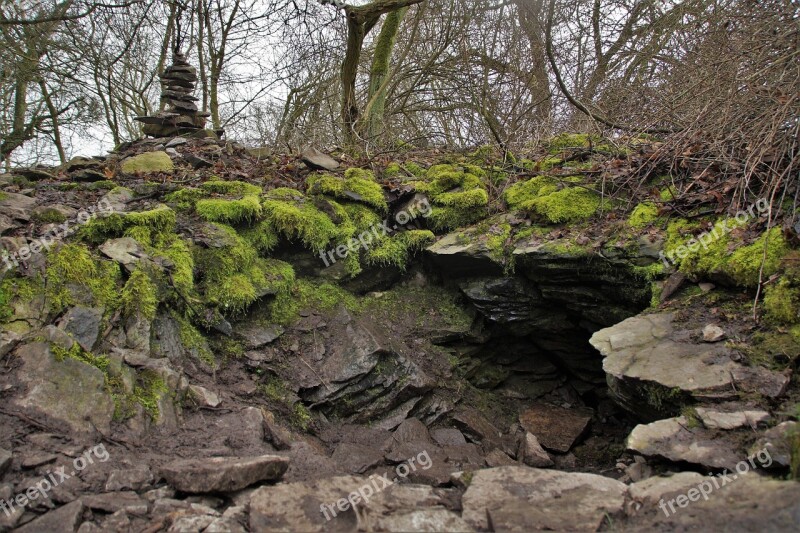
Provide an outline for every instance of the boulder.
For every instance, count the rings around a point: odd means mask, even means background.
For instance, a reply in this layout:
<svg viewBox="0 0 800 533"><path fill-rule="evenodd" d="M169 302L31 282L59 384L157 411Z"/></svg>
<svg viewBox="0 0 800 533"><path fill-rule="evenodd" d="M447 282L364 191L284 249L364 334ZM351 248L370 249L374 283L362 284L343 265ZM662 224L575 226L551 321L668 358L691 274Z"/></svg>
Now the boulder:
<svg viewBox="0 0 800 533"><path fill-rule="evenodd" d="M105 485L106 492L126 491L139 491L152 485L154 477L149 467L145 466L140 466L127 469L115 470L110 473Z"/></svg>
<svg viewBox="0 0 800 533"><path fill-rule="evenodd" d="M770 464L765 464L764 468L789 468L792 464L792 458L800 444L800 423L793 421L787 421L765 431L750 448L750 453L754 455L759 454L768 454Z"/></svg>
<svg viewBox="0 0 800 533"><path fill-rule="evenodd" d="M476 471L462 499L463 510L462 517L474 529L501 531L528 531L545 529L559 531L596 531L607 518L620 514L623 509L628 486L616 480L597 475L584 473L571 473L518 466L506 466Z"/></svg>
<svg viewBox="0 0 800 533"><path fill-rule="evenodd" d="M16 354L23 365L18 375L21 382L27 391L11 400L17 407L35 412L39 416L45 416L63 423L67 429L79 435L90 435L96 430L108 435L114 411L114 401L106 391L104 374L99 369L80 361L69 358L59 361L55 359L47 343L38 342L25 345L17 349Z"/></svg>
<svg viewBox="0 0 800 533"><path fill-rule="evenodd" d="M284 328L278 325L265 325L251 324L239 329L237 328L235 332L236 337L244 341L246 350L257 350L271 343L280 337L285 332Z"/></svg>
<svg viewBox="0 0 800 533"><path fill-rule="evenodd" d="M166 480L169 485L182 492L195 493L230 492L243 489L258 482L271 481L278 481L286 471L289 465L288 458L272 455L266 455L258 457L243 458L231 457L216 457L200 459L188 459L175 461L161 468L161 474Z"/></svg>
<svg viewBox="0 0 800 533"><path fill-rule="evenodd" d="M121 164L121 171L128 174L166 172L171 172L175 169L172 160L166 152L162 151L154 151L141 154L124 159Z"/></svg>
<svg viewBox="0 0 800 533"><path fill-rule="evenodd" d="M192 400L197 406L214 408L219 406L221 402L217 394L203 387L195 385L190 385L189 390Z"/></svg>

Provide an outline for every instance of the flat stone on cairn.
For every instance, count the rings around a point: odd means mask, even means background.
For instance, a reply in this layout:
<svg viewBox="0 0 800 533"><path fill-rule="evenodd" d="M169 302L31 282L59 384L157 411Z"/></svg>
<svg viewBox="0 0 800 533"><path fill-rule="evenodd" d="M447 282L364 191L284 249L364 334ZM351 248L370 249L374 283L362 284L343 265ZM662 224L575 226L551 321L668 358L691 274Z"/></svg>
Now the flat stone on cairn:
<svg viewBox="0 0 800 533"><path fill-rule="evenodd" d="M143 130L145 134L155 137L169 137L177 135L188 134L201 130L205 127L205 120L210 113L199 112L196 103L198 99L193 94L197 79L196 69L189 64L182 52L176 51L173 56L173 63L160 74L162 90L161 99L163 110L152 116L136 117L136 120L145 124Z"/></svg>

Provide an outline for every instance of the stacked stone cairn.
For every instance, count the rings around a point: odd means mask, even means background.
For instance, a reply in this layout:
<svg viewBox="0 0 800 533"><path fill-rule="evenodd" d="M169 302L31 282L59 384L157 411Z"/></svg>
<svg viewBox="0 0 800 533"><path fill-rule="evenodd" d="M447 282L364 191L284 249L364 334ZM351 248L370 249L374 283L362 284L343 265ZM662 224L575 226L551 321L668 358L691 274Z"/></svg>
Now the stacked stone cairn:
<svg viewBox="0 0 800 533"><path fill-rule="evenodd" d="M196 103L197 99L193 94L197 77L196 69L189 64L184 55L179 51L175 51L172 65L168 66L160 76L162 89L161 100L163 110L152 116L136 117L136 120L145 124L143 130L145 134L154 137L168 137L191 134L203 130L209 113L199 112Z"/></svg>

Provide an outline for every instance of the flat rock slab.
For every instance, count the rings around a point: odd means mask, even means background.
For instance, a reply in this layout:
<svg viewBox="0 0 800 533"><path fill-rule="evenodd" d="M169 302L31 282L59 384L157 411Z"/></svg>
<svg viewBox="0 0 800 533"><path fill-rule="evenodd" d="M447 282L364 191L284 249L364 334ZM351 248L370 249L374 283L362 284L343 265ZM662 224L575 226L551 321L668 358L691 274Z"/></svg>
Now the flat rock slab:
<svg viewBox="0 0 800 533"><path fill-rule="evenodd" d="M520 415L520 422L523 427L537 438L542 447L558 452L565 453L571 449L575 442L586 430L591 420L591 413L585 410L569 409L542 403L536 403Z"/></svg>
<svg viewBox="0 0 800 533"><path fill-rule="evenodd" d="M463 510L462 517L471 527L481 530L508 531L530 531L546 529L560 531L596 531L607 517L619 514L623 508L627 492L627 485L613 479L586 473L571 473L518 466L506 466L476 471L462 499Z"/></svg>
<svg viewBox="0 0 800 533"><path fill-rule="evenodd" d="M82 502L78 500L58 508L47 513L15 530L16 533L40 533L44 532L53 533L74 533L78 528L82 520L84 506Z"/></svg>
<svg viewBox="0 0 800 533"><path fill-rule="evenodd" d="M29 222L34 208L36 204L36 200L27 196L20 194L8 192L4 192L0 200L0 212L10 218L24 222Z"/></svg>
<svg viewBox="0 0 800 533"><path fill-rule="evenodd" d="M627 448L648 457L657 457L678 462L685 462L715 469L734 469L737 463L746 458L747 454L738 442L740 435L732 433L728 436L721 436L720 432L703 428L690 428L689 420L681 416L636 426L626 441Z"/></svg>
<svg viewBox="0 0 800 533"><path fill-rule="evenodd" d="M614 326L596 332L589 342L604 355L603 368L607 375L610 389L622 406L644 418L655 419L659 408L644 391L649 387L657 387L666 393L681 393L702 401L737 399L741 392L756 393L772 399L783 394L789 382L789 376L760 367L747 367L734 361L732 349L723 343L710 344L693 340L698 332L676 324L672 312L632 317Z"/></svg>
<svg viewBox="0 0 800 533"><path fill-rule="evenodd" d="M756 428L758 425L763 424L770 418L770 414L766 411L760 410L747 410L731 412L722 411L709 408L697 407L696 412L705 427L711 429L722 429L726 430L737 429L743 427Z"/></svg>
<svg viewBox="0 0 800 533"><path fill-rule="evenodd" d="M737 477L708 493L709 478L705 477L707 499L701 496L695 501L687 501L686 494L698 484L690 485L690 480L677 480L662 494L666 511L658 507L661 501L655 501L641 509L620 528L625 531L726 531L737 532L760 531L780 532L800 530L800 483L771 479L752 472ZM676 501L682 494L682 507ZM675 512L670 512L670 502ZM631 486L632 495L635 489Z"/></svg>
<svg viewBox="0 0 800 533"><path fill-rule="evenodd" d="M305 150L301 155L301 159L311 170L325 170L332 171L337 169L341 165L337 161L328 155L312 147Z"/></svg>
<svg viewBox="0 0 800 533"><path fill-rule="evenodd" d="M190 493L233 492L242 489L259 482L279 480L289 467L289 460L284 457L272 455L246 458L228 457L219 457L200 459L179 460L162 467L161 473L169 485L180 491Z"/></svg>
<svg viewBox="0 0 800 533"><path fill-rule="evenodd" d="M358 527L358 519L347 499L349 494L371 485L369 479L352 476L339 476L311 482L302 482L263 487L254 492L250 500L250 530L259 532L286 531L302 531L308 533L327 531L355 531ZM323 510L327 510L327 520ZM341 507L337 507L337 503L342 503Z"/></svg>

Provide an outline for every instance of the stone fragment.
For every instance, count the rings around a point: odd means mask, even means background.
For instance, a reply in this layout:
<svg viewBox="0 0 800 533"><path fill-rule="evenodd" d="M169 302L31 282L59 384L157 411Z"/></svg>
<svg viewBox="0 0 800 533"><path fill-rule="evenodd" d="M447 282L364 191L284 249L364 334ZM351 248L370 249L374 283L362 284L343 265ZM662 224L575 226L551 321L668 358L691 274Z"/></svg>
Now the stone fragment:
<svg viewBox="0 0 800 533"><path fill-rule="evenodd" d="M191 397L195 404L201 407L209 407L214 408L220 405L221 401L215 393L203 387L195 385L190 385L189 389Z"/></svg>
<svg viewBox="0 0 800 533"><path fill-rule="evenodd" d="M704 327L703 332L703 339L705 342L712 343L718 342L724 339L726 335L724 330L720 327L713 324L709 324Z"/></svg>
<svg viewBox="0 0 800 533"><path fill-rule="evenodd" d="M75 533L81 523L84 510L84 504L78 500L60 507L41 516L15 530L15 533L40 533L44 532L53 533Z"/></svg>
<svg viewBox="0 0 800 533"><path fill-rule="evenodd" d="M179 491L191 493L230 492L242 489L258 482L279 480L287 470L289 463L288 458L272 455L266 455L258 457L243 458L229 457L217 457L201 459L190 459L175 461L161 468L161 473L170 485Z"/></svg>
<svg viewBox="0 0 800 533"><path fill-rule="evenodd" d="M586 431L591 420L591 414L585 410L569 409L542 403L538 403L533 405L520 415L520 423L528 432L533 433L544 448L563 453L568 452L574 444Z"/></svg>
<svg viewBox="0 0 800 533"><path fill-rule="evenodd" d="M321 152L313 147L308 147L301 155L301 159L311 170L323 170L332 171L337 169L340 165L337 161L328 155Z"/></svg>
<svg viewBox="0 0 800 533"><path fill-rule="evenodd" d="M546 468L554 465L554 463L550 457L540 444L536 436L529 432L527 432L525 436L524 451L524 457L523 462L529 466L539 468Z"/></svg>

